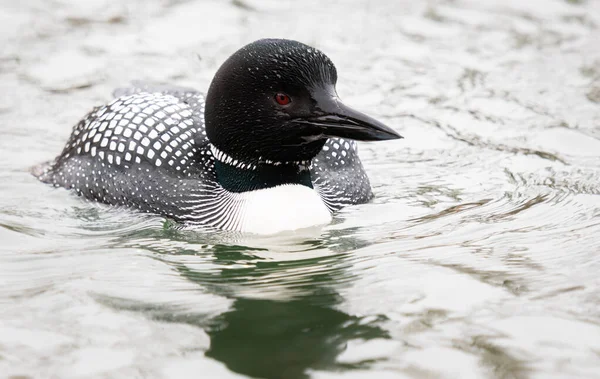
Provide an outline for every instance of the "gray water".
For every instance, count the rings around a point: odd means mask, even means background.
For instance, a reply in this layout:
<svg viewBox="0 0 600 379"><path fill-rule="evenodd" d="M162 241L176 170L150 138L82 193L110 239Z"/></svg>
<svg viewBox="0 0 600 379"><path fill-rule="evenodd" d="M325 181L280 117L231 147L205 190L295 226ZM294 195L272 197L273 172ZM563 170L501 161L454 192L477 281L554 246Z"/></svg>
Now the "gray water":
<svg viewBox="0 0 600 379"><path fill-rule="evenodd" d="M0 378L240 378L594 378L600 374L600 1L494 1L214 1L2 0L0 8ZM85 202L68 192L43 185L29 174L30 167L58 155L77 120L93 107L109 100L112 89L139 78L206 89L220 63L243 44L265 36L297 39L321 49L338 65L338 93L345 102L385 121L405 136L404 140L360 145L360 152L377 195L372 203L345 209L332 224L312 233L257 238L174 230L161 218Z"/></svg>

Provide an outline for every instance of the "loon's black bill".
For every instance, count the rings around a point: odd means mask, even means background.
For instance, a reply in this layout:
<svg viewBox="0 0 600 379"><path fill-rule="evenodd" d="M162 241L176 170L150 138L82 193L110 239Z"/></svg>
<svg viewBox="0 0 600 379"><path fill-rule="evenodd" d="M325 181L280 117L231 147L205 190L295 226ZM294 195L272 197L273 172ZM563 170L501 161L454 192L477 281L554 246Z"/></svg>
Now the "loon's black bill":
<svg viewBox="0 0 600 379"><path fill-rule="evenodd" d="M331 137L339 137L363 141L373 141L399 139L403 137L389 127L377 120L353 109L337 101L328 102L326 109L320 103L320 108L324 113L323 115L307 119L309 123L320 128L324 136Z"/></svg>

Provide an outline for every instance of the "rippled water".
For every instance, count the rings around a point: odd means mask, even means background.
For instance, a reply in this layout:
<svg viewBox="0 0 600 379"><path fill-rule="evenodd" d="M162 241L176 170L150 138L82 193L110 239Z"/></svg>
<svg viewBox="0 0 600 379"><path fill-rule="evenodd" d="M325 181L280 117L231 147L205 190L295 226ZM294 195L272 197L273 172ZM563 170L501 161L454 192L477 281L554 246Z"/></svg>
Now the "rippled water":
<svg viewBox="0 0 600 379"><path fill-rule="evenodd" d="M271 378L545 378L600 377L600 3L596 1L346 1L107 1L33 0L21 3L2 0L0 16L0 242L0 376L16 378L252 377ZM134 79L161 80L205 89L219 64L241 45L264 36L291 37L319 47L335 61L340 75L338 91L344 101L384 120L407 138L400 141L361 145L361 153L377 195L372 203L344 210L331 225L310 234L255 238L174 230L160 218L85 202L69 193L40 184L27 172L31 166L54 157L62 148L74 123L92 107L108 100L112 89Z"/></svg>

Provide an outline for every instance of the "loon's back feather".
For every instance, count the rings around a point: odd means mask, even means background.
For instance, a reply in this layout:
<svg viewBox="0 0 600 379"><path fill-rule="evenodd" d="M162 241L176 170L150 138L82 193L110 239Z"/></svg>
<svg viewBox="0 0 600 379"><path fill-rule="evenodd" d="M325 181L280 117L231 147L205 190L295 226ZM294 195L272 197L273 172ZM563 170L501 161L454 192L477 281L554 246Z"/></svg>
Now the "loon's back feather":
<svg viewBox="0 0 600 379"><path fill-rule="evenodd" d="M131 206L146 212L157 213L185 223L206 225L235 230L241 221L232 216L242 200L222 188L215 177L214 161L204 124L204 96L198 91L183 87L137 83L132 87L115 90L117 98L107 105L95 108L75 126L66 147L56 160L44 170L35 174L43 181L58 187L70 188L86 198L109 204ZM358 156L355 141L333 138L327 141L322 150L313 160L310 169L312 183L323 201L332 212L347 205L364 203L372 197L369 181Z"/></svg>

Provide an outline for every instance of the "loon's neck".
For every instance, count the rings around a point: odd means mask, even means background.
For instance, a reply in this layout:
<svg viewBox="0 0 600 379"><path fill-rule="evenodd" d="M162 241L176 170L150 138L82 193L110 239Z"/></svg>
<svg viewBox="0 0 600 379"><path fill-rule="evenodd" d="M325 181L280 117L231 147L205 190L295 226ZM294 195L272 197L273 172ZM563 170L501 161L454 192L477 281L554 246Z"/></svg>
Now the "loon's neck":
<svg viewBox="0 0 600 379"><path fill-rule="evenodd" d="M312 189L313 187L309 169L310 161L288 162L275 162L267 160L257 159L252 162L246 162L237 160L229 156L212 145L211 150L215 159L215 170L219 184L225 189L231 192L244 192L270 188L287 184L296 184L305 186Z"/></svg>

